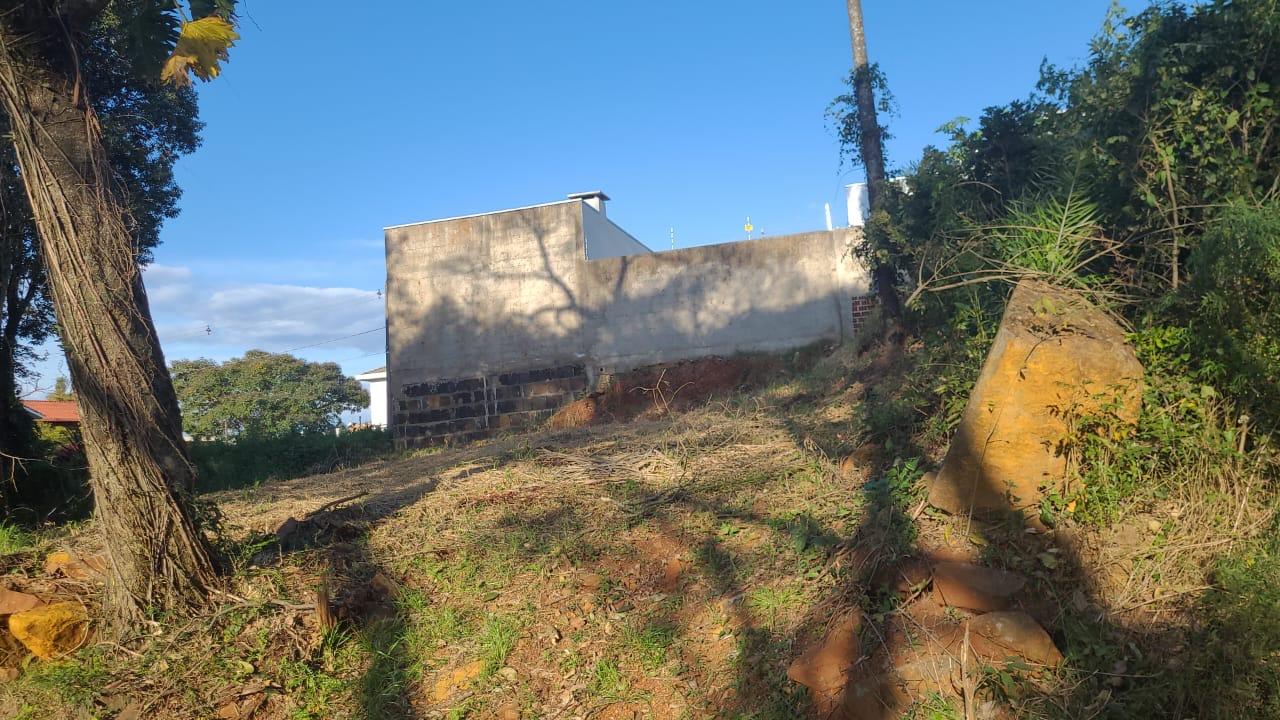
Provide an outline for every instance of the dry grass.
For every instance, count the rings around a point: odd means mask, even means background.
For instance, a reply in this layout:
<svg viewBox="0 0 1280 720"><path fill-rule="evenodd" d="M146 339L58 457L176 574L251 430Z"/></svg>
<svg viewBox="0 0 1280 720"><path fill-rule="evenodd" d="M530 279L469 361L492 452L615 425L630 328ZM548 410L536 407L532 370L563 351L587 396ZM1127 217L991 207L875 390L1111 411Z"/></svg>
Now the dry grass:
<svg viewBox="0 0 1280 720"><path fill-rule="evenodd" d="M1187 640L1210 562L1269 517L1261 490L1247 485L1257 468L1238 467L1239 487L1187 489L1157 502L1127 508L1123 520L1101 529L1062 523L1055 532L1029 532L1021 519L979 525L916 509L919 475L899 470L900 485L876 483L893 459L861 451L863 383L898 382L891 372L842 354L757 392L658 419L504 438L467 448L403 455L350 470L213 495L238 546L241 565L213 613L186 624L160 621L130 643L89 647L69 662L33 664L17 682L0 686L0 715L27 718L103 718L130 706L146 718L206 718L233 711L260 720L319 718L792 718L808 712L807 697L785 677L788 663L850 605L861 605L872 619L863 641L877 643L875 618L892 615L895 607L874 576L879 562L913 551L969 557L1024 573L1046 605L1046 622L1068 653L1068 666L1050 677L984 680L977 691L983 698L1010 691L1001 701L1025 717L1069 717L1096 700L1097 687L1113 692L1150 671L1114 665L1131 647L1174 654ZM271 549L270 534L291 518L363 491L360 499L323 513L280 547ZM318 627L316 591L330 599L338 625L329 632ZM918 717L947 717L945 699L921 694ZM38 557L9 570L35 574Z"/></svg>

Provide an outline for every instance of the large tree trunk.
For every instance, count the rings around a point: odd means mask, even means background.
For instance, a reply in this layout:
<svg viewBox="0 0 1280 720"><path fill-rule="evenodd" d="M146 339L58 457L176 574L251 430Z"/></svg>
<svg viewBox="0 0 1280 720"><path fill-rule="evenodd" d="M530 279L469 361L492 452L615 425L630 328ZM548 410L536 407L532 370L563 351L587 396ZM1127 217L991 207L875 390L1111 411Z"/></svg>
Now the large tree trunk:
<svg viewBox="0 0 1280 720"><path fill-rule="evenodd" d="M868 197L872 214L879 206L879 193L885 179L885 171L881 133L876 111L868 58L861 4L861 0L847 0L847 6L854 63L854 87L859 119L861 144L859 149L867 175ZM874 263L873 278L882 310L887 320L895 324L900 322L902 315L901 303L896 292L896 273L891 262L879 260Z"/></svg>
<svg viewBox="0 0 1280 720"><path fill-rule="evenodd" d="M123 629L155 610L182 612L203 605L216 578L212 550L200 530L190 503L196 476L182 436L177 401L152 322L133 243L104 157L95 117L84 100L69 32L42 36L39 28L15 27L7 17L0 20L0 101L11 120L13 141L40 237L55 309L78 402L95 500L95 521L104 536L110 566L105 603L110 621ZM50 57L49 47L65 47L65 58Z"/></svg>

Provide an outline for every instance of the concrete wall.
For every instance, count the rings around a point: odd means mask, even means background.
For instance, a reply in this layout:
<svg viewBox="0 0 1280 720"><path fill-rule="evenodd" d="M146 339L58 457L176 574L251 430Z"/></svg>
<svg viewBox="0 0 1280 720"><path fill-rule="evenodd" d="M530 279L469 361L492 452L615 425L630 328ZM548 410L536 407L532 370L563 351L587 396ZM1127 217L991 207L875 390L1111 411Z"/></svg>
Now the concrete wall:
<svg viewBox="0 0 1280 720"><path fill-rule="evenodd" d="M573 363L581 351L582 314L577 291L578 275L584 262L581 202L569 201L523 209L386 229L388 370L394 401L397 385L431 379L477 376L487 372Z"/></svg>
<svg viewBox="0 0 1280 720"><path fill-rule="evenodd" d="M582 221L584 234L586 259L592 260L651 253L650 249L588 204L582 203Z"/></svg>
<svg viewBox="0 0 1280 720"><path fill-rule="evenodd" d="M639 254L588 260L591 239L607 219L577 200L503 212L388 228L386 232L388 376L392 426L401 444L420 444L444 436L479 437L501 428L540 420L590 385L595 373L714 354L787 349L823 339L840 340L853 334L852 299L866 292L866 275L846 250L857 229L818 232L656 253ZM604 249L625 250L634 239L609 235Z"/></svg>
<svg viewBox="0 0 1280 720"><path fill-rule="evenodd" d="M709 355L724 355L747 351L771 351L797 347L827 338L842 339L853 333L850 301L867 290L866 276L846 251L850 230L775 237L588 262L582 275L585 305L590 310L583 336L590 341L586 351L596 364L611 370L624 370L643 365Z"/></svg>

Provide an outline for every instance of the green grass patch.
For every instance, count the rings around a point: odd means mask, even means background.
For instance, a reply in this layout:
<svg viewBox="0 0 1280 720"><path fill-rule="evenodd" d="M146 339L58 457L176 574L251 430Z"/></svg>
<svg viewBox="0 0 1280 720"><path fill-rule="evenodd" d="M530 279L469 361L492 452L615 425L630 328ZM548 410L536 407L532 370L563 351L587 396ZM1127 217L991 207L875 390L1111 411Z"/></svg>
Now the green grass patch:
<svg viewBox="0 0 1280 720"><path fill-rule="evenodd" d="M0 555L7 555L25 551L34 547L36 539L34 534L16 525L0 522Z"/></svg>
<svg viewBox="0 0 1280 720"><path fill-rule="evenodd" d="M676 630L672 626L664 624L647 624L642 627L631 625L625 627L622 634L622 643L640 662L647 669L654 670L666 663L669 649L674 642Z"/></svg>
<svg viewBox="0 0 1280 720"><path fill-rule="evenodd" d="M748 596L747 603L753 612L768 626L772 627L776 625L782 616L801 605L804 600L803 594L796 587L766 587L755 588Z"/></svg>
<svg viewBox="0 0 1280 720"><path fill-rule="evenodd" d="M479 655L486 665L482 676L487 677L492 675L504 665L507 657L515 645L523 624L515 617L499 615L490 615L485 621L478 636Z"/></svg>

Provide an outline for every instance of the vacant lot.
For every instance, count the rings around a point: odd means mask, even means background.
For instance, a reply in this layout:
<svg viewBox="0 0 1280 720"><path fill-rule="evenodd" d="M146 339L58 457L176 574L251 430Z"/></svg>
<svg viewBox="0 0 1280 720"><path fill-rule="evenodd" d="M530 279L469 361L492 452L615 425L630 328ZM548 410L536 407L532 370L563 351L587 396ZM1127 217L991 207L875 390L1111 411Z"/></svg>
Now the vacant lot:
<svg viewBox="0 0 1280 720"><path fill-rule="evenodd" d="M895 662L909 662L932 630L963 621L964 613L930 604L924 587L900 580L915 557L974 561L1019 573L1028 580L1020 605L1048 629L1067 660L1054 670L1021 663L966 669L968 700L935 677L910 685L908 716L938 718L984 717L1121 717L1162 694L1205 654L1191 645L1203 586L1206 549L1179 534L1170 505L1148 504L1107 526L1082 526L1062 519L1056 529L1021 515L985 525L925 509L921 476L942 448L928 446L905 461L864 440L880 387L893 387L895 360L831 356L803 374L780 369L768 387L714 400L688 411L624 423L515 436L460 449L400 455L342 471L212 495L238 569L226 596L209 616L185 625L155 625L155 635L124 646L88 643L72 660L30 664L16 681L0 686L0 715L27 718L702 718L791 718L811 712L807 691L787 678L788 665L853 607L863 614L862 644L867 656L895 644ZM73 530L45 540L37 549L8 556L9 571L55 592L94 602L93 583L40 577L44 553L62 546L92 554L91 534ZM1260 517L1242 505L1237 521L1247 528Z"/></svg>

